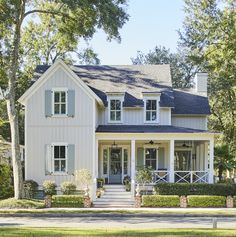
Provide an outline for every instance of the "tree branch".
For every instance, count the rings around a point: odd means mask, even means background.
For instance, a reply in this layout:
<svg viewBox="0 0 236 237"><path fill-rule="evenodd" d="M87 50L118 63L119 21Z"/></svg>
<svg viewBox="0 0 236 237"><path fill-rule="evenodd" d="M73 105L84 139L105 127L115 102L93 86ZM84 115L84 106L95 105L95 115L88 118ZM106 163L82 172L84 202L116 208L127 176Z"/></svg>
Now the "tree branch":
<svg viewBox="0 0 236 237"><path fill-rule="evenodd" d="M35 13L48 14L62 16L69 18L71 17L67 14L61 12L49 10L47 10L36 9L34 10L29 11L24 14L24 18L31 14Z"/></svg>

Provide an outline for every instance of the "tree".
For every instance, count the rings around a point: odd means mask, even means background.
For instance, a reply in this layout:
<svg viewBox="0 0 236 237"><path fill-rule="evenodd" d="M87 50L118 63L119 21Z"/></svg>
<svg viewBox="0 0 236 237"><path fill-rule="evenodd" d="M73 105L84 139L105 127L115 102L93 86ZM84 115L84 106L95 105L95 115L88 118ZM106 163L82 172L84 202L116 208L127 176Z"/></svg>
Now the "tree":
<svg viewBox="0 0 236 237"><path fill-rule="evenodd" d="M209 95L212 114L209 121L210 128L216 131L223 131L222 142L228 144L231 152L235 155L236 149L236 63L236 2L233 0L185 0L185 18L182 31L180 33L180 41L182 46L188 48L188 54L187 56L191 62L202 70L208 72L210 80L209 81Z"/></svg>
<svg viewBox="0 0 236 237"><path fill-rule="evenodd" d="M192 83L191 79L195 73L193 65L186 59L184 51L179 49L177 53L172 53L169 48L168 50L166 47L159 46L159 47L156 46L153 51L149 51L149 53L145 54L139 51L138 52L136 58L131 58L133 64L170 64L172 80L173 87L176 88L182 88L191 87L191 83Z"/></svg>
<svg viewBox="0 0 236 237"><path fill-rule="evenodd" d="M214 159L215 165L214 163L215 169L219 170L218 171L218 176L220 181L222 180L224 171L230 171L236 168L236 161L233 156L229 149L229 146L226 144L222 144L224 145L220 145L216 146L214 151L215 155L215 161Z"/></svg>
<svg viewBox="0 0 236 237"><path fill-rule="evenodd" d="M19 199L23 197L23 185L22 172L20 158L19 133L19 125L16 100L17 98L17 85L19 77L24 71L24 63L22 60L27 53L25 50L23 38L24 34L24 28L28 21L33 15L42 24L39 16L43 15L52 19L52 24L54 24L57 31L61 36L76 40L79 37L91 38L98 28L103 29L107 35L109 40L114 39L120 40L119 30L129 18L124 9L125 0L85 0L81 1L71 0L51 0L39 1L35 0L31 1L25 0L0 0L0 64L1 72L0 76L1 82L7 81L7 87L5 97L7 104L8 117L10 124L12 151L12 156L14 179L14 184L15 198ZM34 42L34 37L31 41Z"/></svg>

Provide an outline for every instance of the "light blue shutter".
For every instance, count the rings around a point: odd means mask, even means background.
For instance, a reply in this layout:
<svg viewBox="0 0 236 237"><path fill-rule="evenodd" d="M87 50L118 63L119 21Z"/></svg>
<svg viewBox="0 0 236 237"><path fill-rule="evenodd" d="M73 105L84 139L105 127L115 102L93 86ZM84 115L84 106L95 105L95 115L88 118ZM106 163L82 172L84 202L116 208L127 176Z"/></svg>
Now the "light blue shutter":
<svg viewBox="0 0 236 237"><path fill-rule="evenodd" d="M75 146L74 144L70 144L68 145L67 156L67 163L68 167L67 170L69 175L74 175L75 165Z"/></svg>
<svg viewBox="0 0 236 237"><path fill-rule="evenodd" d="M137 168L142 168L144 165L144 149L142 147L138 147L140 148L137 148Z"/></svg>
<svg viewBox="0 0 236 237"><path fill-rule="evenodd" d="M73 90L68 90L68 113L67 113L69 117L74 117L75 115L75 91Z"/></svg>
<svg viewBox="0 0 236 237"><path fill-rule="evenodd" d="M52 115L52 91L50 90L46 90L45 93L45 116L47 117L51 117Z"/></svg>
<svg viewBox="0 0 236 237"><path fill-rule="evenodd" d="M52 168L52 160L53 162L52 153L52 146L47 144L45 146L45 175L51 175L53 171Z"/></svg>

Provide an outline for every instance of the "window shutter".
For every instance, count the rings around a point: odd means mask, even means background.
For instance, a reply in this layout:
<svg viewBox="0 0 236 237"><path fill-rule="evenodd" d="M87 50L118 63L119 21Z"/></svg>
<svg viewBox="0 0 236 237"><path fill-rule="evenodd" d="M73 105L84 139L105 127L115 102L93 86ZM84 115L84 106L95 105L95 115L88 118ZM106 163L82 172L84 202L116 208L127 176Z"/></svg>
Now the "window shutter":
<svg viewBox="0 0 236 237"><path fill-rule="evenodd" d="M47 117L51 117L52 115L52 91L50 90L46 90L45 93L45 116Z"/></svg>
<svg viewBox="0 0 236 237"><path fill-rule="evenodd" d="M138 148L137 149L137 167L143 167L144 165L144 148L140 147Z"/></svg>
<svg viewBox="0 0 236 237"><path fill-rule="evenodd" d="M67 163L68 167L67 170L69 175L74 175L75 165L75 146L74 144L70 144L68 145L67 156Z"/></svg>
<svg viewBox="0 0 236 237"><path fill-rule="evenodd" d="M75 91L73 90L68 90L68 113L67 113L69 117L74 117L75 115Z"/></svg>
<svg viewBox="0 0 236 237"><path fill-rule="evenodd" d="M52 154L52 149L51 145L47 145L49 144L45 145L45 175L51 175L53 171L52 164L53 159Z"/></svg>

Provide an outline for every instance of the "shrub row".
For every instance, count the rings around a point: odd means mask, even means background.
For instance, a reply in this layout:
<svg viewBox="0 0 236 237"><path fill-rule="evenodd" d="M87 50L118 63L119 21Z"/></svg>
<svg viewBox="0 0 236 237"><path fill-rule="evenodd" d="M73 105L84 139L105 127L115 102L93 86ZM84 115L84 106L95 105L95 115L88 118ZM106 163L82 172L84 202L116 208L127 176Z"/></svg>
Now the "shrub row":
<svg viewBox="0 0 236 237"><path fill-rule="evenodd" d="M0 208L7 208L11 209L22 208L30 208L35 209L44 208L45 206L43 201L36 200L32 200L22 199L18 200L14 198L8 198L10 199L0 200Z"/></svg>
<svg viewBox="0 0 236 237"><path fill-rule="evenodd" d="M179 196L175 195L168 196L154 195L143 195L142 198L142 203L143 207L179 207L180 205L180 200Z"/></svg>
<svg viewBox="0 0 236 237"><path fill-rule="evenodd" d="M207 196L201 195L203 196L188 196L187 198L187 202L189 207L225 207L226 201L226 197L222 196Z"/></svg>
<svg viewBox="0 0 236 237"><path fill-rule="evenodd" d="M178 195L169 195L165 196L159 195L143 195L142 198L142 206L145 207L180 207L180 199ZM226 205L226 197L222 196L208 196L204 195L200 196L196 196L192 195L187 197L187 203L188 207L225 207ZM236 198L234 198L234 203L236 203Z"/></svg>
<svg viewBox="0 0 236 237"><path fill-rule="evenodd" d="M78 207L76 208L84 207L84 203L83 205L84 200L83 196L75 195L55 195L53 196L52 197L52 207Z"/></svg>
<svg viewBox="0 0 236 237"><path fill-rule="evenodd" d="M161 183L156 185L155 186L155 190L156 194L161 195L176 195L180 196L185 195L185 196L192 195L204 195L219 196L223 196L221 195L227 196L231 195L232 196L236 196L236 184L213 184L193 183L189 184L185 183Z"/></svg>

